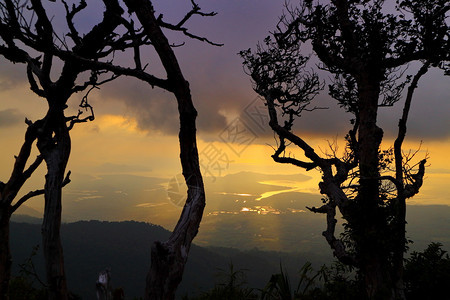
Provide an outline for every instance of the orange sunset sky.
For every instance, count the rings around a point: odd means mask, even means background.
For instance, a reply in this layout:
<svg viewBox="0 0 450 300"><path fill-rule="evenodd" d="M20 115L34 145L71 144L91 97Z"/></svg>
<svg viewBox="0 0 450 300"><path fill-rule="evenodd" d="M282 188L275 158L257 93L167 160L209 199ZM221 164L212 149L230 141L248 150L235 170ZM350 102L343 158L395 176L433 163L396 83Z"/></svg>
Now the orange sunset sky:
<svg viewBox="0 0 450 300"><path fill-rule="evenodd" d="M318 196L317 184L321 175L316 171L305 172L293 166L275 164L270 157L275 141L264 116L257 114L263 107L253 91L248 77L244 74L238 52L256 45L274 27L283 8L282 1L263 0L255 1L229 0L230 1L198 1L205 11L216 11L219 15L209 18L194 18L188 25L191 31L225 45L215 47L177 35L169 35L174 43L187 42L175 50L185 75L191 85L194 102L198 110L198 146L208 190L220 190L224 193L250 194L247 190L232 191L224 187L214 187L219 177L244 171L267 174L293 174L291 179L276 183L290 191L306 192ZM121 78L92 93L89 100L94 107L96 118L93 122L76 125L72 132L72 151L68 169L72 171L73 181L65 190L64 214L71 220L90 218L76 209L76 203L89 201L94 202L107 196L100 192L102 188L83 188L83 183L89 181L90 187L110 176L127 176L161 178L152 189L167 189L170 180L181 172L177 135L178 125L176 103L170 93L150 89L147 85L128 78ZM442 70L431 70L421 81L412 105L405 150L418 148L422 142L418 158L429 155L425 181L420 193L409 202L421 205L436 204L450 205L448 186L450 182L450 138L449 123L450 101L449 77L444 77ZM26 80L25 67L0 59L0 181L6 181L10 174L15 156L19 151L26 128L25 117L34 121L44 116L47 107L45 101L32 93ZM350 127L347 117L325 93L317 98L318 106L329 106L328 110L313 111L298 122L296 132L312 144L325 150L329 141L337 140L341 150L345 146L343 137ZM124 210L122 216L118 213L112 217L105 213L103 219L135 219L148 221L146 211L158 206L179 213L179 207L164 204L170 201L167 192L160 192L157 199L151 194L127 195L123 192L134 183L128 179L117 179L111 189L117 194L123 193L124 202L101 202L106 212L111 205ZM403 102L392 108L381 108L379 119L385 133L385 147L391 146ZM183 6L177 0L155 2L156 10L163 12L167 20L178 20L189 7L189 0ZM22 190L22 194L43 186L44 164ZM22 212L42 212L43 198L39 197L28 202ZM94 23L99 14L93 9L85 14L81 27ZM75 113L83 94L71 98L68 114ZM131 201L138 210L128 211L126 207ZM297 179L298 174L309 175L308 179ZM128 59L124 56L121 61L126 64ZM258 197L270 191L260 191ZM168 226L173 223L160 221ZM414 72L414 64L408 71ZM278 179L274 175L272 185ZM139 202L132 197L139 197Z"/></svg>

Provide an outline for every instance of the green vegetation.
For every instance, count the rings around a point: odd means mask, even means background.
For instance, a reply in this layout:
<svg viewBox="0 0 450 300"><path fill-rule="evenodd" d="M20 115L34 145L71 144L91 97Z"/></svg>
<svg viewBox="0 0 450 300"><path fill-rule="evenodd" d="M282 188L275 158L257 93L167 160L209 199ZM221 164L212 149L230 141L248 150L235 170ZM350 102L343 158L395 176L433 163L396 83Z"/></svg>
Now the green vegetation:
<svg viewBox="0 0 450 300"><path fill-rule="evenodd" d="M48 288L46 284L42 281L37 273L35 265L33 260L37 254L39 249L39 245L35 245L32 250L29 257L27 257L23 263L18 265L20 269L19 276L12 277L9 283L9 298L15 300L44 300L48 299ZM81 300L81 297L73 293L69 292L69 300Z"/></svg>
<svg viewBox="0 0 450 300"><path fill-rule="evenodd" d="M316 272L308 261L300 270L297 277L297 284L294 290L289 276L280 263L280 272L272 275L263 289L255 289L247 286L245 278L245 270L240 269L236 270L231 262L227 272L220 269L223 281L215 284L213 289L203 293L198 297L191 297L185 296L183 300L234 299L288 300L361 300L365 299L364 287L361 281L357 276L353 269L339 262L335 262L329 266L323 266ZM432 243L422 252L412 252L410 258L406 260L405 269L405 284L407 288L407 298L412 300L445 299L447 286L450 281L450 257L442 248L442 243Z"/></svg>
<svg viewBox="0 0 450 300"><path fill-rule="evenodd" d="M354 274L351 269L338 262L335 263L330 266L324 266L318 271L314 271L311 265L308 261L300 270L297 277L297 284L294 291L289 275L283 269L280 263L280 272L275 274L271 275L270 279L263 289L256 289L248 287L245 280L245 270L235 270L233 265L230 263L229 272L225 273L224 281L216 284L214 288L198 297L191 297L185 296L183 300L234 299L251 299L272 300L276 299L285 300L297 299L306 300L311 300L316 299L320 300L337 299L347 300L360 299L363 291L358 283L354 278Z"/></svg>
<svg viewBox="0 0 450 300"><path fill-rule="evenodd" d="M254 289L246 286L247 285L245 271L244 269L235 270L233 263L228 264L228 270L220 269L217 275L221 278L221 282L216 284L212 290L202 293L202 295L194 299L200 300L215 299L234 299L239 300L254 299L258 299ZM189 299L187 296L183 299Z"/></svg>
<svg viewBox="0 0 450 300"><path fill-rule="evenodd" d="M303 253L264 251L258 249L242 250L230 248L210 247L206 248L194 245L190 257L179 293L179 300L183 294L187 300L224 299L331 299L360 300L363 293L355 271L341 264L322 259L318 252ZM126 298L138 300L143 293L144 283L141 278L145 276L148 265L141 263L150 257L146 248L154 239L163 239L169 233L161 227L139 222L107 222L92 221L65 224L61 227L64 234L65 257L69 258L66 271L72 283L68 288L87 300L95 299L95 282L98 277L98 272L106 268L111 268L112 283L113 287L122 287ZM46 299L44 286L38 280L44 281L44 267L42 253L34 246L40 243L40 226L36 224L13 223L11 228L13 261L21 264L14 264L14 277L11 282L10 299L16 300L27 299L33 300ZM450 277L450 259L441 244L433 243L427 247L424 239L418 239L413 235L413 239L419 241L413 244L415 250L406 261L405 279L408 299L447 299L440 296ZM438 227L442 231L429 235L435 240L447 240L449 235L445 226L434 223L428 226ZM435 219L443 223L446 219L438 217L440 211L444 216L449 211L437 208L433 210ZM421 221L418 213L416 224L429 224L428 219ZM309 259L312 263L306 263L305 259Z"/></svg>
<svg viewBox="0 0 450 300"><path fill-rule="evenodd" d="M448 285L450 282L450 258L447 252L442 249L442 243L432 243L422 252L412 252L410 258L406 260L404 277L406 284L407 299L413 300L440 299L445 299L448 295Z"/></svg>
<svg viewBox="0 0 450 300"><path fill-rule="evenodd" d="M10 299L25 300L44 300L48 298L48 294L46 290L46 286L42 282L37 274L33 259L36 256L39 249L39 245L34 246L29 256L25 260L22 264L19 264L20 271L19 272L19 276L13 277L10 281Z"/></svg>

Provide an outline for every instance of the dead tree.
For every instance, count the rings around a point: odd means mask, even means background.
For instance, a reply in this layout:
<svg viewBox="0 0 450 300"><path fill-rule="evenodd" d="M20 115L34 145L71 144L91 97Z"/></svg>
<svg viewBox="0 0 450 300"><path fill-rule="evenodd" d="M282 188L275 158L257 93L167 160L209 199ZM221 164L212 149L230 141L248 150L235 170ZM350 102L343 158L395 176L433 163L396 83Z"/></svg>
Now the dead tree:
<svg viewBox="0 0 450 300"><path fill-rule="evenodd" d="M43 190L30 191L29 193L22 197L13 205L13 202L25 182L39 166L42 161L42 156L37 156L32 164L26 169L26 165L30 157L32 146L37 137L37 129L39 125L30 121L26 120L28 124L28 128L25 136L25 140L20 150L19 154L15 157L15 161L12 173L10 177L6 183L0 182L0 299L7 299L9 282L11 274L11 258L9 238L9 228L11 215L20 205L31 197L43 194Z"/></svg>
<svg viewBox="0 0 450 300"><path fill-rule="evenodd" d="M146 282L145 299L174 299L176 289L181 281L191 244L198 231L202 217L205 204L205 194L202 176L200 171L196 138L196 127L195 123L197 112L193 104L188 81L184 77L170 43L162 31L162 28L180 32L190 38L199 40L215 46L221 46L201 36L193 34L185 27L185 23L193 16L214 16L215 12L205 14L196 3L192 1L192 9L176 24L166 23L160 14L157 18L150 0L125 0L129 12L136 14L143 30L135 29L133 20L123 21L131 36L146 40L155 50L166 72L167 78L160 78L144 70L140 54L144 51L137 45L133 49L135 68L116 65L102 61L94 61L88 58L66 51L55 50L55 54L64 59L70 58L77 59L95 70L106 70L118 75L131 76L146 82L152 87L157 87L165 90L173 94L177 100L180 124L179 139L182 170L188 189L186 201L180 217L177 224L168 240L164 242L156 241L151 250L151 265Z"/></svg>
<svg viewBox="0 0 450 300"><path fill-rule="evenodd" d="M267 107L270 119L269 124L278 137L278 145L272 157L275 162L291 164L306 170L318 169L322 174L322 180L319 184L320 191L324 196L322 206L309 208L312 212L326 214L327 226L323 235L338 259L345 264L357 267L369 299L404 299L404 290L402 278L403 266L403 257L407 244L405 233L406 200L419 192L425 172L426 158L413 165L413 155L404 154L402 150L408 116L414 92L420 79L430 67L442 67L448 73L449 49L449 27L446 21L450 7L448 1L441 0L413 1L399 1L396 15L384 13L383 1L359 1L333 0L328 4L314 4L310 1L303 1L299 7L286 7L287 13L281 17L275 31L258 46L255 52L248 50L240 53L244 60L244 65L254 84L254 89L263 99ZM345 111L352 115L351 128L346 137L347 151L340 159L335 151L328 155L319 154L304 138L295 133L294 121L307 111L316 109L309 104L324 87L324 83L308 64L309 56L303 55L304 49L312 45L313 56L320 61L318 67L332 74L335 80L329 84L329 93ZM402 98L402 90L408 86L402 115L399 122L398 136L392 148L385 150L381 148L383 131L377 124L378 107L391 107ZM422 65L414 76L402 78L402 70L409 62L418 62ZM336 207L344 218L344 234L339 238L335 236L336 221ZM299 159L286 154L289 145L296 146L303 151L305 159Z"/></svg>
<svg viewBox="0 0 450 300"><path fill-rule="evenodd" d="M152 87L157 87L165 90L173 94L177 100L180 124L179 139L182 170L188 189L186 201L180 217L177 224L168 240L164 242L156 241L151 250L151 265L146 282L145 299L174 299L177 286L181 281L191 244L198 231L202 217L205 204L205 194L202 176L200 171L196 138L196 127L195 123L197 112L193 104L188 81L185 79L171 45L161 29L165 29L180 32L190 38L199 40L217 46L221 45L212 42L206 38L191 33L185 26L186 22L195 15L206 16L214 16L215 12L205 14L196 3L191 0L192 8L178 23L174 24L165 22L162 15L156 17L152 3L148 0L125 0L125 4L130 12L135 14L142 27L142 31L135 29L132 20L125 22L131 36L139 37L138 33L142 33L144 37L155 50L166 72L166 78L160 78L144 70L140 55L143 51L137 46L133 48L135 68L118 66L100 61L93 61L79 56L75 57L93 69L110 71L117 75L131 76L146 82ZM56 51L57 55L64 59L74 57L72 53L64 51Z"/></svg>
<svg viewBox="0 0 450 300"><path fill-rule="evenodd" d="M205 197L204 186L200 170L196 140L196 127L195 122L197 114L193 104L189 86L182 73L175 55L167 39L161 29L161 25L155 17L153 6L149 0L125 0L126 4L130 10L135 13L152 43L167 73L167 80L171 91L177 99L180 122L179 140L180 144L180 157L183 173L188 189L188 196L181 215L176 226L168 240L164 242L155 242L151 250L151 267L147 277L145 299L173 299L177 287L181 281L191 244L199 229L205 204ZM194 10L198 7L194 4Z"/></svg>
<svg viewBox="0 0 450 300"><path fill-rule="evenodd" d="M126 19L117 11L107 8L116 5L115 1L104 1L107 9L103 17L109 21L101 23L111 29L111 24L120 24L126 29L119 34L112 35L103 43L109 50L98 51L96 56L85 50L79 51L81 41L86 46L104 40L97 38L93 41L87 42L86 36L81 39L73 22L74 16L86 8L86 1L80 1L80 5L70 8L66 5L68 27L72 30L68 36L76 46L71 49L55 45L49 47L45 49L49 55L57 57L67 64L71 63L96 72L109 71L117 76L122 75L131 76L146 82L152 87L157 87L171 92L177 100L180 120L180 156L183 172L188 187L187 199L179 220L169 240L162 242L157 242L152 246L151 266L147 279L145 299L173 299L178 285L180 283L192 241L198 231L205 204L205 195L203 182L199 167L198 152L196 144L196 127L195 122L197 113L193 104L189 86L183 75L171 45L162 31L162 28L180 32L190 38L197 39L213 45L218 45L203 37L191 33L185 26L186 22L195 15L206 16L212 16L216 13L204 13L196 3L192 1L192 9L176 24L166 23L162 16L156 17L151 1L145 0L125 1L129 11L137 16L142 28L136 28L133 18ZM166 72L168 78L160 78L148 72L141 60L142 46L153 46ZM125 51L127 48L133 50L134 62L134 67L118 65L108 59L108 55L113 55L115 51ZM44 20L47 25L51 23L42 9L35 12L39 20ZM104 26L96 26L104 32Z"/></svg>
<svg viewBox="0 0 450 300"><path fill-rule="evenodd" d="M60 75L57 80L51 80L51 73L55 71L53 49L68 49L77 55L82 55L91 59L99 59L109 55L110 43L116 43L114 31L120 23L120 16L123 12L117 1L103 1L106 7L103 20L81 38L74 28L72 21L75 14L86 6L85 0L71 7L64 1L58 4L65 8L67 21L70 31L67 35L72 40L66 41L65 37L57 36L54 26L47 15L45 7L41 0L20 1L6 0L0 4L0 55L12 62L27 64L26 73L31 89L36 95L45 99L48 105L48 111L42 119L33 123L29 120L25 143L17 159L11 179L2 190L2 200L1 245L2 273L1 298L7 299L7 288L10 275L9 228L9 217L16 208L33 195L29 194L12 205L15 196L23 183L43 160L47 167L44 189L37 192L44 194L45 202L44 217L42 227L43 250L46 263L46 272L49 290L49 299L64 299L68 297L60 235L62 204L62 188L69 179L63 180L71 148L70 131L76 123L86 122L94 119L92 107L87 103L87 96L83 98L80 112L74 116L64 116L68 101L73 94L95 87L116 77L99 80L101 72L92 71L89 78L80 84L76 82L80 74L91 71L88 67L75 60L65 59ZM24 168L34 141L35 141L40 154L34 163L24 172ZM84 108L89 113L87 117L82 116Z"/></svg>

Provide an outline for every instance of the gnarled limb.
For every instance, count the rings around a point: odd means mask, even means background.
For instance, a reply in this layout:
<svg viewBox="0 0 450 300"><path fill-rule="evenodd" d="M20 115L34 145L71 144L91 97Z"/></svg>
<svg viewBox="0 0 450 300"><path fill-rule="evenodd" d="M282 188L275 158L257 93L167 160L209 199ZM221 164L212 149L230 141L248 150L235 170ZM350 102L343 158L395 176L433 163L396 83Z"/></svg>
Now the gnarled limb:
<svg viewBox="0 0 450 300"><path fill-rule="evenodd" d="M196 130L195 121L197 113L193 105L188 82L184 78L175 55L167 39L163 33L154 14L154 10L150 1L144 0L124 0L129 10L135 13L152 43L167 73L168 81L177 100L180 119L180 130L179 134L181 163L186 183L188 187L188 196L180 217L177 224L168 240L162 243L157 241L152 247L151 267L147 277L147 281L145 299L173 299L176 288L181 281L182 276L192 241L197 234L205 205L205 195L203 182L200 170L196 142Z"/></svg>
<svg viewBox="0 0 450 300"><path fill-rule="evenodd" d="M393 223L394 233L397 236L396 241L396 251L394 257L395 286L399 293L403 293L404 288L403 279L403 265L406 239L405 235L406 231L406 200L418 193L421 186L422 186L426 160L422 160L419 167L419 171L413 176L410 184L405 184L404 171L404 163L402 151L402 146L406 135L407 127L406 126L413 96L421 77L426 74L430 66L430 62L426 61L421 67L414 77L409 85L401 118L399 120L397 137L394 143L395 176L395 180L397 191L397 196L394 200L395 218Z"/></svg>
<svg viewBox="0 0 450 300"><path fill-rule="evenodd" d="M46 99L49 106L48 112L40 124L36 138L39 151L47 166L47 171L45 186L43 191L45 200L44 218L42 226L43 246L44 256L46 260L46 271L49 289L49 299L67 299L68 295L63 260L63 254L60 238L60 232L62 201L62 188L67 182L64 178L65 169L69 158L71 145L69 131L75 123L91 120L94 115L81 119L79 115L66 119L64 112L67 102L73 93L81 91L90 86L98 85L97 76L91 76L89 82L78 86L76 81L79 74L90 69L81 63L72 59L65 59L59 78L55 81L51 80L50 75L53 65L54 49L67 48L63 40L59 39L64 45L56 45L54 41L55 31L41 0L30 0L31 5L27 6L34 14L33 19L27 20L28 12L24 13L21 3L11 0L5 0L5 5L0 7L0 29L9 28L10 30L0 30L0 37L5 43L0 49L0 53L15 62L27 63L27 74L32 91ZM71 24L73 16L83 8L83 3L70 10L66 10L69 29L76 44L71 50L76 55L83 56L95 60L103 57L109 53L106 48L114 35L114 31L121 23L120 15L124 13L117 0L104 1L106 9L101 21L82 37L75 33L75 27ZM31 192L18 201L12 211L30 197L42 193L42 189ZM4 48L15 51L19 46L26 50L18 51L14 56ZM28 49L30 53L40 52L40 56L34 59L27 53Z"/></svg>
<svg viewBox="0 0 450 300"><path fill-rule="evenodd" d="M321 233L323 235L333 251L334 256L343 263L347 265L354 266L358 266L358 264L355 256L348 253L344 244L342 240L335 238L335 230L337 221L335 217L336 215L336 204L331 199L328 203L318 208L314 207L307 207L308 210L315 213L321 213L326 214L327 224L327 229Z"/></svg>
<svg viewBox="0 0 450 300"><path fill-rule="evenodd" d="M32 145L37 138L38 131L42 123L40 120L34 123L28 120L26 120L28 127L25 136L25 140L20 150L19 154L15 157L15 161L12 172L9 179L6 183L0 182L0 300L8 299L9 282L11 274L11 264L12 264L10 248L9 231L10 218L15 209L12 205L13 202L18 193L26 181L39 166L44 158L38 156L32 164L26 169L26 165L30 157Z"/></svg>

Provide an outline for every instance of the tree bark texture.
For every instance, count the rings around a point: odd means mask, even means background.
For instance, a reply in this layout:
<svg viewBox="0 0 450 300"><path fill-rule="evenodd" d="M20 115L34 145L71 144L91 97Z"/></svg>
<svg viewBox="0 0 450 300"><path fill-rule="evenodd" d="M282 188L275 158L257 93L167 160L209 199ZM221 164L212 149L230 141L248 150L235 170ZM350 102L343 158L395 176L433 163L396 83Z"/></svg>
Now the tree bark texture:
<svg viewBox="0 0 450 300"><path fill-rule="evenodd" d="M97 86L97 73L92 72L90 79L83 84L77 86L76 81L79 74L90 69L81 63L72 59L63 59L64 63L61 74L56 81L51 81L54 53L59 47L55 41L54 30L51 18L47 16L46 7L41 0L30 0L25 9L32 11L30 15L31 20L21 20L29 16L20 15L24 4L9 0L5 0L1 7L2 17L0 24L0 35L5 44L0 47L0 54L13 63L27 63L27 74L31 90L37 95L46 99L49 107L47 114L39 124L37 135L37 146L47 166L47 172L44 190L36 191L28 197L22 198L14 206L10 205L26 177L23 171L26 161L22 159L22 150L17 159L11 179L7 184L0 200L0 210L8 209L11 214L22 202L35 195L45 193L45 207L42 228L43 250L46 263L46 272L49 288L49 299L67 299L67 290L60 234L60 230L62 206L62 188L65 183L64 175L70 152L70 140L69 131L75 123L85 122L94 118L79 119L80 114L65 119L64 112L67 102L71 95L84 90L89 86ZM91 31L80 37L72 21L75 14L86 7L85 0L70 7L66 2L66 20L70 31L67 35L75 44L69 52L75 55L90 59L97 60L105 55L102 50L110 46L111 36L118 25L122 22L121 15L123 11L117 0L103 0L106 9L101 22L92 27ZM20 40L26 47L19 46L15 45L15 40ZM27 150L30 152L31 144L26 138ZM35 50L32 55L26 52L27 48ZM30 58L35 56L35 52L42 54L37 58ZM7 234L1 237L8 238ZM70 121L70 125L65 124Z"/></svg>
<svg viewBox="0 0 450 300"><path fill-rule="evenodd" d="M203 180L200 171L196 138L196 127L195 122L197 114L192 101L189 84L184 78L175 55L167 39L161 30L154 15L154 10L150 1L146 0L124 0L130 11L135 12L151 41L166 71L169 84L169 90L174 93L177 100L180 122L179 140L180 144L180 157L183 173L188 189L187 199L177 224L168 240L164 242L155 242L151 250L151 266L147 277L145 299L174 299L176 289L181 281L191 244L198 231L202 217L205 204L205 196Z"/></svg>
<svg viewBox="0 0 450 300"><path fill-rule="evenodd" d="M403 261L406 248L406 200L418 193L423 182L426 158L414 165L410 162L417 152L409 155L402 152L402 144L406 134L406 125L413 92L421 76L425 74L430 66L439 67L448 74L448 26L445 22L450 7L443 7L441 2L427 2L403 1L397 11L401 17L383 13L382 1L366 3L362 7L360 1L334 0L329 3L315 4L303 2L295 9L289 7L281 18L276 30L258 46L255 55L249 50L241 51L240 55L244 58L244 67L253 80L255 91L265 98L270 118L269 124L278 136L279 142L272 158L277 162L291 164L307 170L319 168L322 173L322 180L319 184L320 192L326 196L321 207L307 208L316 213L327 214L327 228L323 233L334 254L342 263L356 267L365 285L368 299L405 299L403 276ZM318 68L327 70L336 77L329 87L329 94L348 112L353 114L351 121L353 127L346 137L347 151L340 160L336 155L336 148L331 144L332 152L320 158L303 139L292 132L295 117L301 117L301 113L322 88L317 79L319 75L303 71L309 58L301 54L304 41L311 41L314 53L323 64ZM423 65L409 85L402 117L399 122L399 132L393 148L382 152L381 145L383 131L377 124L378 107L392 106L403 98L402 91L410 79L401 83L403 73L398 71L412 61L421 61ZM340 241L335 235L337 207L345 220L345 233ZM293 157L286 151L288 147L286 140L303 150L306 160ZM275 107L281 108L284 116L284 125L278 123ZM411 12L410 19L405 22L403 11ZM395 171L391 168L395 160Z"/></svg>
<svg viewBox="0 0 450 300"><path fill-rule="evenodd" d="M62 109L51 109L46 117L48 127L44 128L44 133L38 140L38 147L47 165L47 173L45 177L45 200L44 217L42 225L42 238L44 257L46 261L46 273L49 292L49 299L54 300L64 300L68 299L68 293L64 265L63 251L61 241L60 232L62 208L62 190L65 171L70 154L71 144L69 133L65 121L65 117Z"/></svg>
<svg viewBox="0 0 450 300"><path fill-rule="evenodd" d="M400 299L405 299L403 276L404 270L404 257L406 241L406 199L413 195L407 195L407 189L405 189L402 147L403 142L406 136L407 126L407 122L414 92L421 77L426 74L430 66L430 62L428 60L419 70L412 80L408 90L403 110L402 116L399 121L398 127L398 134L394 144L394 151L395 167L396 173L395 178L398 184L397 187L397 197L395 207L396 220L394 224L396 237L395 240L396 243L393 258L394 278L396 295ZM418 193L418 188L413 191L413 193Z"/></svg>
<svg viewBox="0 0 450 300"><path fill-rule="evenodd" d="M355 225L353 230L356 230L355 238L357 242L361 271L364 277L365 284L369 298L374 299L389 299L394 297L390 272L387 249L384 244L384 238L383 233L387 232L387 228L386 219L380 206L380 193L379 189L380 185L379 176L379 149L383 135L383 131L377 125L377 116L379 92L379 85L362 81L359 82L359 117L360 121L359 134L359 151L360 189L357 198L359 208L356 217L359 221Z"/></svg>

